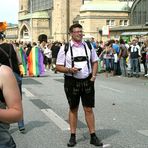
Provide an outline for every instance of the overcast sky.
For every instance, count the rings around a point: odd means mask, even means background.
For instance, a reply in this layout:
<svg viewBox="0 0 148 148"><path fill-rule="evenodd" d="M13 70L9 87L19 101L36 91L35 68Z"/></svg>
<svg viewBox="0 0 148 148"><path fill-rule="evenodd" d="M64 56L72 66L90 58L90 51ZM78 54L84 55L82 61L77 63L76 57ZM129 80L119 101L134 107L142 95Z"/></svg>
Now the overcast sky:
<svg viewBox="0 0 148 148"><path fill-rule="evenodd" d="M18 18L19 4L19 0L0 0L0 22L2 21L6 21L8 23L18 23Z"/></svg>

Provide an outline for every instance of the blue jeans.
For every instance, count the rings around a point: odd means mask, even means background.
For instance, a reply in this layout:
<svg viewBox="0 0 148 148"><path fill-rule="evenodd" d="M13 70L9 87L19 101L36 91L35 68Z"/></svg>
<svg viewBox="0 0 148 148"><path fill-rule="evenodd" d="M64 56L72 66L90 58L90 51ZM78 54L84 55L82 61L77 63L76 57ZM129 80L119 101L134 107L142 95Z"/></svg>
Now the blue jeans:
<svg viewBox="0 0 148 148"><path fill-rule="evenodd" d="M19 121L18 124L19 129L24 128L24 120L23 119Z"/></svg>
<svg viewBox="0 0 148 148"><path fill-rule="evenodd" d="M14 74L18 84L21 96L22 99L22 77L18 74L14 72ZM18 127L20 128L24 128L24 120L22 118L22 120L18 122Z"/></svg>
<svg viewBox="0 0 148 148"><path fill-rule="evenodd" d="M138 58L133 58L135 59L130 59L131 69L131 74L132 76L135 68L136 75L137 74L139 74L139 70L138 63L138 61L139 63Z"/></svg>
<svg viewBox="0 0 148 148"><path fill-rule="evenodd" d="M126 58L121 57L120 61L120 65L121 71L122 76L126 76L125 77L127 76L126 63Z"/></svg>
<svg viewBox="0 0 148 148"><path fill-rule="evenodd" d="M104 59L105 61L106 71L110 71L109 72L114 69L114 60L112 59Z"/></svg>

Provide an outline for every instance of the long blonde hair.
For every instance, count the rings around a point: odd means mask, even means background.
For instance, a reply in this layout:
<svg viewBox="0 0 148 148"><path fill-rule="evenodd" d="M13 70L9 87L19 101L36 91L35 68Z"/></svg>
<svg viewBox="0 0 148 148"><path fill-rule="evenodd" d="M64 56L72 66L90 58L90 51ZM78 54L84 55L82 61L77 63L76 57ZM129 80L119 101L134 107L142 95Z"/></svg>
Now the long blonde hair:
<svg viewBox="0 0 148 148"><path fill-rule="evenodd" d="M148 38L146 38L144 42L144 44L147 48L148 46Z"/></svg>

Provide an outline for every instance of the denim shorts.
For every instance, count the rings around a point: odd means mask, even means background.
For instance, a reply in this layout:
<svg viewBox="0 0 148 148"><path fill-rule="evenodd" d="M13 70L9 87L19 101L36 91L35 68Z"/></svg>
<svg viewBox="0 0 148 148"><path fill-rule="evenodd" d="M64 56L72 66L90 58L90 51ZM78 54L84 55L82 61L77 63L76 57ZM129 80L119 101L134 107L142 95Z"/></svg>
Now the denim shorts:
<svg viewBox="0 0 148 148"><path fill-rule="evenodd" d="M109 72L114 69L114 60L112 59L105 59L105 61L106 71Z"/></svg>

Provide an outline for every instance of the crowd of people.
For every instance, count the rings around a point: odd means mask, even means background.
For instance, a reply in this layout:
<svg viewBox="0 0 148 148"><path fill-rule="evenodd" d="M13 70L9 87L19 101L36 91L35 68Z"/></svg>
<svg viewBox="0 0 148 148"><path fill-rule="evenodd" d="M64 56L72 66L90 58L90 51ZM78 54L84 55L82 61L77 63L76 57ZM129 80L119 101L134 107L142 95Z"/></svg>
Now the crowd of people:
<svg viewBox="0 0 148 148"><path fill-rule="evenodd" d="M95 47L98 54L99 60L99 72L104 71L107 78L110 73L111 76L120 75L124 77L131 77L135 76L136 78L140 77L141 68L142 69L144 69L144 76L147 77L148 77L148 39L145 39L143 43L141 43L139 42L139 38L135 37L132 41L128 43L121 38L120 40L110 40L102 44L102 41L99 43L93 41L93 46L95 43L94 49ZM143 67L140 66L143 65Z"/></svg>
<svg viewBox="0 0 148 148"><path fill-rule="evenodd" d="M95 49L99 58L98 64L98 72L105 72L105 77L119 75L126 77L132 77L134 76L138 78L140 75L141 69L144 69L144 76L148 78L148 55L148 39L144 40L143 44L139 42L138 38L134 38L131 42L127 42L122 39L116 40L112 39L104 42L102 41L98 42L93 38L89 40L89 41ZM25 42L12 42L13 45L16 46L21 58L22 62L22 66L20 66L21 74L24 76L40 76L44 75L45 71L52 70L56 73L57 73L55 66L56 64L56 59L61 46L65 44L65 41L64 43L59 41L52 42L47 40L47 36L45 34L41 34L43 35L40 35L37 42L29 43Z"/></svg>
<svg viewBox="0 0 148 148"><path fill-rule="evenodd" d="M39 36L38 41L39 42L33 42L32 44L29 42L15 42L11 41L9 42L3 41L3 42L11 44L16 51L17 57L21 62L21 64L19 65L20 73L21 71L21 76L40 76L44 75L44 72L49 70L53 70L56 74L56 70L55 67L57 55L59 50L62 45L62 43L57 41L55 42L47 42L47 36L44 34L43 34Z"/></svg>
<svg viewBox="0 0 148 148"><path fill-rule="evenodd" d="M94 85L96 76L98 72L105 72L106 77L118 75L125 77L131 77L135 76L136 78L140 77L141 63L143 64L144 72L144 76L148 78L148 39L145 39L143 43L139 44L138 38L134 38L129 44L121 38L120 40L109 40L106 42L102 41L98 42L93 38L88 41L83 41L83 27L79 24L73 24L69 29L71 40L67 43L62 43L58 41L54 42L48 42L47 35L43 34L39 35L38 42L29 43L15 42L7 43L5 40L5 36L2 29L0 32L0 147L6 147L15 148L16 146L9 132L9 123L18 122L18 127L21 133L25 133L25 126L23 117L22 96L22 77L24 76L39 77L44 75L45 71L52 70L56 73L60 72L64 73L64 88L69 107L70 138L67 144L68 147L72 147L76 145L76 133L79 103L81 99L85 115L86 122L90 133L90 144L97 146L102 146L103 144L97 136L95 132L95 121L93 109L95 106L95 90ZM2 136L1 132L6 133L6 136ZM2 139L6 139L5 144ZM9 83L5 82L9 79Z"/></svg>

